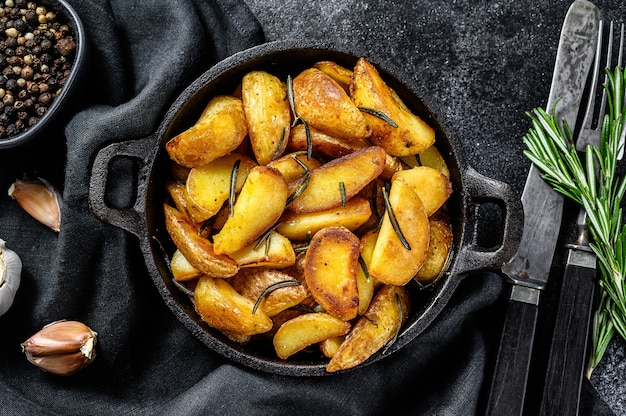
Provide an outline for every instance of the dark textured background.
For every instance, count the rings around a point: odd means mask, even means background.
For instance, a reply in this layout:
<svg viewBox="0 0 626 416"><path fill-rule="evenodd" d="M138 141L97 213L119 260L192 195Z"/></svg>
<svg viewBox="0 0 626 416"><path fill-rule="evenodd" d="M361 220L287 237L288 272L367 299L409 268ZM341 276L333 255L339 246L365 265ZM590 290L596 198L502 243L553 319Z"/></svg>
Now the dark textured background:
<svg viewBox="0 0 626 416"><path fill-rule="evenodd" d="M316 0L245 0L260 21L269 40L297 38L335 39L362 47L410 73L445 113L441 115L452 120L462 140L470 164L483 174L508 183L521 193L529 164L522 154L523 147L521 139L530 125L523 112L546 103L561 25L571 2L554 0L538 2L526 0L508 1L474 0L442 1L432 0L374 2L361 0L332 2ZM591 377L592 384L617 414L626 414L626 342L615 338L602 362ZM622 22L626 13L626 5L620 0L595 2L606 18Z"/></svg>
<svg viewBox="0 0 626 416"><path fill-rule="evenodd" d="M256 43L281 39L314 39L358 46L410 75L462 143L470 164L481 173L509 184L520 193L529 164L523 156L521 138L530 124L523 113L546 102L559 34L570 1L392 1L179 0L174 2L127 0L70 0L86 23L91 49L90 71L76 108L65 129L52 129L43 141L15 152L0 153L0 237L24 259L23 281L13 306L0 320L0 415L41 414L233 414L307 414L378 415L394 406L400 414L460 415L478 413L483 406L507 299L503 280L498 275L477 273L462 283L445 312L421 336L392 357L348 373L326 378L288 378L257 372L234 364L208 349L188 332L167 308L148 276L136 238L127 232L96 220L88 208L87 195L91 165L98 150L107 143L149 136L157 129L163 115L184 87L218 60ZM18 345L47 322L58 319L79 319L99 332L98 356L92 365L74 377L60 378L43 373L27 363ZM583 392L583 415L626 414L625 341L616 340ZM43 176L63 190L64 206L62 229L57 236L24 213L4 192L15 178L24 174ZM134 200L128 165L113 166L111 198L120 207ZM557 257L554 276L543 299L536 353L545 353L548 334L543 333L549 321L560 265ZM620 0L597 2L609 18L621 19L626 9ZM530 398L536 398L542 377L540 364L531 373ZM481 227L483 241L491 242L488 225Z"/></svg>

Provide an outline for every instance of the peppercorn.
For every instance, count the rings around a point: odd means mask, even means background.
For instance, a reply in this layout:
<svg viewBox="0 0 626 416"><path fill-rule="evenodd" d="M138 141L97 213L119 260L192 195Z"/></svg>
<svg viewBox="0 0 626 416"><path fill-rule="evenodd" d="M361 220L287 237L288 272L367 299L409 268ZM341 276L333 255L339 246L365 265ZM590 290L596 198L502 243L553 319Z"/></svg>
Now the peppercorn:
<svg viewBox="0 0 626 416"><path fill-rule="evenodd" d="M46 112L63 87L71 72L76 46L73 30L63 15L45 7L36 0L2 0L3 4L0 8L0 140L23 131L36 124Z"/></svg>

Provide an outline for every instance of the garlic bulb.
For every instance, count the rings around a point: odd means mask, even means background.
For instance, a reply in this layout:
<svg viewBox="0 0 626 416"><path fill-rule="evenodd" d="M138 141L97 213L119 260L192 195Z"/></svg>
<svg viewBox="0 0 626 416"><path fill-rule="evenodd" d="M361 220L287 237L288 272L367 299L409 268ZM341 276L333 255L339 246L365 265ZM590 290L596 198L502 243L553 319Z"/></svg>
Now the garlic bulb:
<svg viewBox="0 0 626 416"><path fill-rule="evenodd" d="M43 370L54 374L66 376L77 372L92 362L96 355L95 347L97 340L97 333L84 324L78 321L61 320L48 324L21 344L23 351L30 362Z"/></svg>
<svg viewBox="0 0 626 416"><path fill-rule="evenodd" d="M21 278L22 262L18 255L13 251L5 247L5 241L0 238L0 316L7 312L12 304L19 286Z"/></svg>
<svg viewBox="0 0 626 416"><path fill-rule="evenodd" d="M15 199L22 208L34 218L43 224L58 232L60 229L60 225L62 202L61 196L57 190L47 181L41 178L34 180L16 180L10 187L8 191L8 195Z"/></svg>

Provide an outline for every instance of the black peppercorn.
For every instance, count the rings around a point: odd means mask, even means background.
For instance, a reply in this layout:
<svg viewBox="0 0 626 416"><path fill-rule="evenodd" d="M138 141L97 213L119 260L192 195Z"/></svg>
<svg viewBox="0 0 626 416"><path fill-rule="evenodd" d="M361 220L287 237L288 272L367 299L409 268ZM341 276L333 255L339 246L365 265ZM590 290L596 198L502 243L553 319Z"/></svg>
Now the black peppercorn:
<svg viewBox="0 0 626 416"><path fill-rule="evenodd" d="M46 92L39 95L38 101L39 103L44 105L47 106L52 102L53 98L52 94L48 92Z"/></svg>

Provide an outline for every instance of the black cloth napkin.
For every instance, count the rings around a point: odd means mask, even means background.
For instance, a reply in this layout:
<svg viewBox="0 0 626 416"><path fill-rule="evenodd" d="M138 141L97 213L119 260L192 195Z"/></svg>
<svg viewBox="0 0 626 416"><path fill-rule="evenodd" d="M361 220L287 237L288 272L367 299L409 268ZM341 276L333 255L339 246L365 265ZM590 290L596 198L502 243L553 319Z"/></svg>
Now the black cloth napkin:
<svg viewBox="0 0 626 416"><path fill-rule="evenodd" d="M380 415L392 410L398 415L481 415L503 320L492 315L501 310L506 287L501 275L478 272L465 278L444 312L423 335L389 358L350 372L328 377L295 378L268 374L241 367L209 350L183 327L163 302L148 275L135 236L99 221L90 212L87 200L90 170L97 150L109 143L150 136L156 129L164 113L185 86L220 59L264 41L263 31L242 0L203 1L199 0L157 1L71 0L82 19L89 37L90 53L89 71L73 114L48 136L25 148L0 154L0 236L24 260L22 283L12 309L0 319L0 415L124 415L207 415L276 415L291 414ZM44 373L26 361L19 344L47 323L62 319L80 320L99 333L96 360L77 375L62 377ZM63 192L62 230L57 234L30 218L5 192L12 181L25 175L45 177ZM111 205L123 207L133 202L131 166L121 163L112 165ZM595 403L593 390L587 403Z"/></svg>

